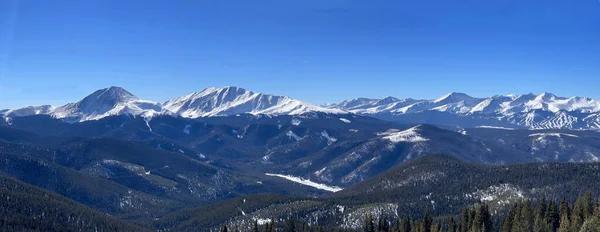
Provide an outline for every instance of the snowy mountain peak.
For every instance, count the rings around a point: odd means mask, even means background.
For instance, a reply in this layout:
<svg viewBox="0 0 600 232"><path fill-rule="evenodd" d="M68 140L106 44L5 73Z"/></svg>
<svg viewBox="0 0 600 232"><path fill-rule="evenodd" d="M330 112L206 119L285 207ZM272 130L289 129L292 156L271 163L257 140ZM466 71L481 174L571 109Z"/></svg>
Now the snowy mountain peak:
<svg viewBox="0 0 600 232"><path fill-rule="evenodd" d="M91 120L95 120L109 116L125 114L130 115L140 115L150 110L158 112L162 111L159 103L142 100L121 87L112 86L108 88L98 90L89 95L77 102L64 105L56 108L51 111L50 114L57 118L64 118L65 120L73 122Z"/></svg>
<svg viewBox="0 0 600 232"><path fill-rule="evenodd" d="M542 93L536 96L536 100L546 101L550 101L555 99L557 98L554 94L546 92Z"/></svg>
<svg viewBox="0 0 600 232"><path fill-rule="evenodd" d="M474 99L474 98L464 93L456 92L451 92L435 100L434 99L434 103L448 103L464 101L470 101Z"/></svg>
<svg viewBox="0 0 600 232"><path fill-rule="evenodd" d="M165 102L163 108L167 110L183 116L192 118L213 116L230 115L243 113L280 115L289 114L301 114L311 112L340 113L346 113L345 111L337 109L330 109L299 101L286 96L279 96L267 94L257 93L238 87L229 86L220 88L209 88L205 89L200 92L194 93Z"/></svg>

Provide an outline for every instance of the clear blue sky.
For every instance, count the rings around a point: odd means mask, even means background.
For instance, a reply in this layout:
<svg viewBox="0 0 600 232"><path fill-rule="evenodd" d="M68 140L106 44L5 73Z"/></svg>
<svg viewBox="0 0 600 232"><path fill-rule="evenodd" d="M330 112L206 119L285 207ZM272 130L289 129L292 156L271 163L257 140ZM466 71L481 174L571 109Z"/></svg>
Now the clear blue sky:
<svg viewBox="0 0 600 232"><path fill-rule="evenodd" d="M213 86L235 85L259 92L288 95L299 99L316 103L337 102L349 98L394 96L398 97L435 98L451 91L464 92L474 96L547 91L566 96L577 95L600 98L600 0L354 0L132 0L0 0L0 108L11 108L35 104L59 104L78 100L94 90L114 85L123 87L144 99L162 101Z"/></svg>

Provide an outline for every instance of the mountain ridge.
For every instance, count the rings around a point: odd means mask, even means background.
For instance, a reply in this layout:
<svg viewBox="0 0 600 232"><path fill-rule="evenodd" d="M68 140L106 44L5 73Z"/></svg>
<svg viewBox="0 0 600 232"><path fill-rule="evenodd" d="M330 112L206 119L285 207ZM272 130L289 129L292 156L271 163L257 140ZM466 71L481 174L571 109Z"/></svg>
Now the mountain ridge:
<svg viewBox="0 0 600 232"><path fill-rule="evenodd" d="M189 118L200 118L243 114L262 115L299 115L317 112L332 114L359 114L396 122L421 124L426 123L472 128L483 126L497 126L510 128L531 129L600 129L600 100L576 96L570 98L557 96L551 93L511 95L496 95L489 97L473 97L464 93L452 92L435 99L398 98L390 96L381 99L369 98L356 98L338 103L319 106L289 97L255 92L240 87L228 86L219 88L211 87L160 103L141 99L121 87L112 86L108 88L98 90L79 101L56 107L48 105L32 106L16 109L1 110L0 113L8 123L9 118L42 114L62 119L68 122L79 122L99 119L116 115L127 115L151 118L157 115L166 114Z"/></svg>

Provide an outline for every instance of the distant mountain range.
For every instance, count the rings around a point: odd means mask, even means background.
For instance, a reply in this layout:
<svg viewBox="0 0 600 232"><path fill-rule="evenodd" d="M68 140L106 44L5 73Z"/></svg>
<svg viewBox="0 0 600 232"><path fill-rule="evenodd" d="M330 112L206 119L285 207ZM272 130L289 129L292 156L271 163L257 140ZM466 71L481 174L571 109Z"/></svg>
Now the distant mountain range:
<svg viewBox="0 0 600 232"><path fill-rule="evenodd" d="M352 221L369 214L388 215L421 211L426 204L431 204L440 215L452 212L462 206L480 202L500 204L500 209L515 201L546 196L556 199L588 189L597 189L600 157L600 132L576 129L598 129L596 100L584 98L562 98L549 94L476 98L460 93L452 93L435 100L398 99L390 97L382 99L356 99L333 105L318 106L287 97L256 93L237 87L211 88L162 103L143 100L118 86L95 91L80 101L60 106L34 106L0 112L0 185L5 177L16 180L18 186L29 184L61 195L74 201L57 208L61 213L84 205L102 214L152 225L154 229L180 231L217 227L224 223L246 226L255 220L280 219L293 215L307 217L344 228L359 228ZM11 210L7 213L29 218L47 208L34 204L35 212ZM19 195L23 191L0 188L0 193ZM36 194L19 198L21 203L40 196ZM549 122L544 116L565 115ZM4 206L15 205L10 201L3 201ZM52 206L62 202L46 202Z"/></svg>
<svg viewBox="0 0 600 232"><path fill-rule="evenodd" d="M123 88L117 87L110 87L96 91L79 101L56 107L47 105L33 106L17 109L0 110L0 114L8 120L13 117L36 115L49 115L72 123L98 119L116 115L132 115L148 118L159 114L163 114L192 118L223 116L242 114L265 115L298 115L315 112L333 114L359 114L396 122L420 124L424 123L464 128L487 127L499 127L517 129L600 129L600 101L583 97L561 98L550 93L497 96L478 98L462 93L449 93L435 100L401 99L390 97L379 99L356 98L339 103L319 106L284 96L257 93L238 87L208 88L198 92L175 98L164 103L159 103L140 99Z"/></svg>

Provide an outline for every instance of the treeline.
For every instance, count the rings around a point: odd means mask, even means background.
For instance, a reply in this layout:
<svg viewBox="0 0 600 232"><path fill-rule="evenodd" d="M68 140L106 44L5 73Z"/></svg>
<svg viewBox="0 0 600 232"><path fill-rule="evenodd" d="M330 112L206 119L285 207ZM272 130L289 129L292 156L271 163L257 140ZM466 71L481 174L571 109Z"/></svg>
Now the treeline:
<svg viewBox="0 0 600 232"><path fill-rule="evenodd" d="M300 220L291 218L279 223L273 220L261 226L255 221L252 228L245 228L240 231L265 232L328 232L333 231L337 232L346 231L379 232L500 232L600 232L600 199L594 200L590 192L589 192L584 195L578 197L574 204L570 204L564 199L559 202L542 199L536 202L526 201L513 204L507 212L492 214L487 205L477 205L472 207L464 208L459 216L433 217L428 206L422 218L411 218L407 216L400 218L391 218L381 217L376 219L371 216L367 216L363 223L363 228L358 230L351 230L332 227L312 226ZM223 226L220 232L239 232L241 229Z"/></svg>

